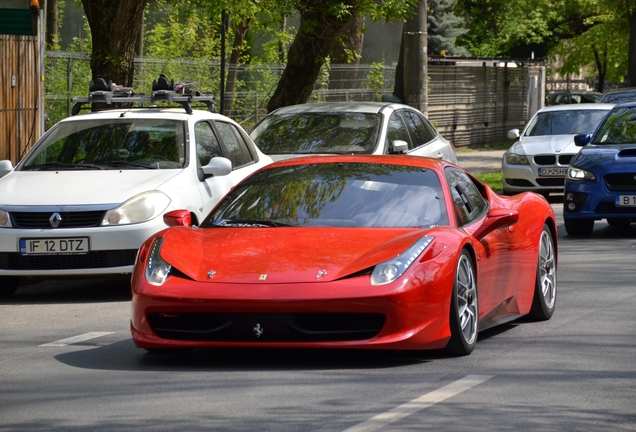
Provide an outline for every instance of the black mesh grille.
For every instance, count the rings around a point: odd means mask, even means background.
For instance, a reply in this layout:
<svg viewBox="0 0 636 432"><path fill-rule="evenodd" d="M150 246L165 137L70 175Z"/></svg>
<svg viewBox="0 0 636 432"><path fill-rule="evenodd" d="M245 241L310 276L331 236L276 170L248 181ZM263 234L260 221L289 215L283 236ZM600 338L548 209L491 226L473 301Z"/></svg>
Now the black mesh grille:
<svg viewBox="0 0 636 432"><path fill-rule="evenodd" d="M94 251L79 255L22 255L18 253L14 253L0 252L0 268L8 270L42 270L107 268L133 265L135 261L137 250L120 250Z"/></svg>
<svg viewBox="0 0 636 432"><path fill-rule="evenodd" d="M537 183L541 186L548 187L564 187L565 182L565 178L540 178L536 179Z"/></svg>
<svg viewBox="0 0 636 432"><path fill-rule="evenodd" d="M602 214L611 214L632 215L636 215L636 207L616 207L614 203L602 202L597 205L595 212Z"/></svg>
<svg viewBox="0 0 636 432"><path fill-rule="evenodd" d="M241 313L169 313L152 313L148 315L148 322L155 333L160 337L168 339L210 341L265 342L303 342L361 340L376 336L384 326L385 316L381 314L359 313L345 313L331 314L327 313L303 314L263 314Z"/></svg>
<svg viewBox="0 0 636 432"><path fill-rule="evenodd" d="M560 165L569 165L574 155L568 154L570 155L561 155L558 157L558 161Z"/></svg>
<svg viewBox="0 0 636 432"><path fill-rule="evenodd" d="M535 157L534 155L534 160L537 165L552 165L556 164L556 156L552 155L536 155Z"/></svg>
<svg viewBox="0 0 636 432"><path fill-rule="evenodd" d="M605 183L610 190L623 191L630 190L636 192L636 173L614 173L612 174L608 174L604 176Z"/></svg>
<svg viewBox="0 0 636 432"><path fill-rule="evenodd" d="M106 211L81 211L79 212L57 212L61 216L61 220L57 228L68 228L91 227L99 226ZM10 212L12 225L17 228L26 228L31 229L44 228L51 228L50 218L56 212Z"/></svg>

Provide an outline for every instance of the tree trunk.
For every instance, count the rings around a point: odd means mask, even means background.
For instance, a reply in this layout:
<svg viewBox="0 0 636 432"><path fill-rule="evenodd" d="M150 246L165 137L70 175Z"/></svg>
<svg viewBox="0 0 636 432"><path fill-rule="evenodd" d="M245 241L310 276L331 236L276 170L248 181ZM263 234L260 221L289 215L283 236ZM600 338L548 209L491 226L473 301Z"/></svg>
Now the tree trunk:
<svg viewBox="0 0 636 432"><path fill-rule="evenodd" d="M630 32L629 38L628 59L628 67L627 86L636 86L636 12L629 11L628 16Z"/></svg>
<svg viewBox="0 0 636 432"><path fill-rule="evenodd" d="M52 50L59 49L59 21L58 0L46 0L45 4L46 16L46 28L45 32L46 34L45 38L46 44L47 49Z"/></svg>
<svg viewBox="0 0 636 432"><path fill-rule="evenodd" d="M317 1L307 5L301 13L300 25L296 36L289 49L287 64L278 83L277 88L268 103L267 108L270 112L280 107L305 103L310 97L321 68L330 52L334 39L338 36L347 32L349 28L353 23L357 14L357 10L351 10L350 14L340 18L326 14L330 5L324 2Z"/></svg>
<svg viewBox="0 0 636 432"><path fill-rule="evenodd" d="M143 13L148 0L111 0L106 2L102 0L81 0L91 31L93 45L90 64L93 80L99 77L122 86L131 87L133 83L135 46L143 21Z"/></svg>
<svg viewBox="0 0 636 432"><path fill-rule="evenodd" d="M607 56L603 56L602 60L598 49L594 46L592 46L593 55L595 60L595 64L597 69L598 75L598 84L595 90L599 92L603 93L604 83L605 78L607 70Z"/></svg>
<svg viewBox="0 0 636 432"><path fill-rule="evenodd" d="M357 15L348 32L346 33L342 44L335 43L330 54L332 69L331 67L329 86L330 89L348 89L357 88L356 81L357 83L358 67L363 46L364 36L363 30L365 23L365 16ZM350 53L354 53L356 57L352 59ZM342 65L335 68L334 65Z"/></svg>
<svg viewBox="0 0 636 432"><path fill-rule="evenodd" d="M249 26L250 19L244 18L236 25L232 51L230 58L225 95L225 103L224 107L226 116L231 116L231 112L234 98L233 92L234 93L236 85L236 80L240 58L242 53L243 45Z"/></svg>

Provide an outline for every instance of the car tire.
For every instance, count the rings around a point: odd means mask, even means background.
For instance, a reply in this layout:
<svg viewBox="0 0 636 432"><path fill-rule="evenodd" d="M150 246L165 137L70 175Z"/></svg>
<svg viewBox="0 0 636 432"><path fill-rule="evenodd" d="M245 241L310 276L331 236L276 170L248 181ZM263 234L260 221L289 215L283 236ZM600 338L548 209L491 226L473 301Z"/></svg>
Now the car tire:
<svg viewBox="0 0 636 432"><path fill-rule="evenodd" d="M477 287L473 262L470 254L464 249L459 256L451 298L450 318L449 322L450 326L451 337L445 349L453 355L468 355L474 350L477 341L478 317L478 306Z"/></svg>
<svg viewBox="0 0 636 432"><path fill-rule="evenodd" d="M625 227L629 226L632 222L631 219L623 218L607 218L606 220L609 225L615 227Z"/></svg>
<svg viewBox="0 0 636 432"><path fill-rule="evenodd" d="M568 235L575 236L588 236L592 233L594 226L594 219L580 219L564 218L564 223L566 231Z"/></svg>
<svg viewBox="0 0 636 432"><path fill-rule="evenodd" d="M544 321L550 319L554 312L556 304L557 289L556 256L554 245L554 241L551 230L545 225L540 237L534 294L529 317L536 321Z"/></svg>
<svg viewBox="0 0 636 432"><path fill-rule="evenodd" d="M19 286L20 278L16 276L0 276L0 297L11 297L16 291Z"/></svg>

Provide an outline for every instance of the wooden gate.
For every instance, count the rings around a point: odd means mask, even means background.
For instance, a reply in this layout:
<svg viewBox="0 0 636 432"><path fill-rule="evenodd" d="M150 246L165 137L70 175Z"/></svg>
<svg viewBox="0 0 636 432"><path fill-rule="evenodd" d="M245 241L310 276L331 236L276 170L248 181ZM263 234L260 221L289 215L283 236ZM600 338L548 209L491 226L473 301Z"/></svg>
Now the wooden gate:
<svg viewBox="0 0 636 432"><path fill-rule="evenodd" d="M10 159L15 165L32 145L37 141L43 132L44 107L43 102L42 69L42 53L41 38L37 35L8 35L0 34L0 160ZM43 16L40 12L40 21ZM39 36L43 33L38 31Z"/></svg>

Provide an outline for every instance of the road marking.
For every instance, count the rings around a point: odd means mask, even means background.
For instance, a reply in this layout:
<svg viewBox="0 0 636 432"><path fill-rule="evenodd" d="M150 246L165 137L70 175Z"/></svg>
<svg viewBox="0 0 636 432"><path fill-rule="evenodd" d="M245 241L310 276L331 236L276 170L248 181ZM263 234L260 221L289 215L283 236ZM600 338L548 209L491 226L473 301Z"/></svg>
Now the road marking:
<svg viewBox="0 0 636 432"><path fill-rule="evenodd" d="M404 404L396 407L384 413L375 416L365 421L345 430L345 432L365 432L385 429L388 424L395 422L426 408L450 398L482 383L493 377L488 375L469 375L465 377Z"/></svg>
<svg viewBox="0 0 636 432"><path fill-rule="evenodd" d="M77 343L96 338L115 333L113 332L90 332L84 334L64 339L40 345L46 347L56 346L57 347L61 346L65 346Z"/></svg>

